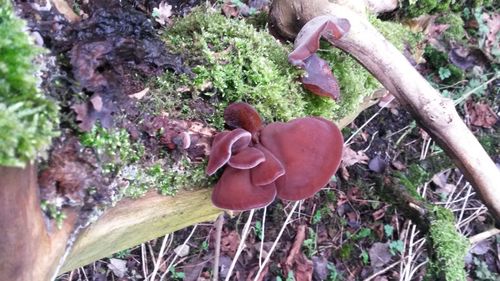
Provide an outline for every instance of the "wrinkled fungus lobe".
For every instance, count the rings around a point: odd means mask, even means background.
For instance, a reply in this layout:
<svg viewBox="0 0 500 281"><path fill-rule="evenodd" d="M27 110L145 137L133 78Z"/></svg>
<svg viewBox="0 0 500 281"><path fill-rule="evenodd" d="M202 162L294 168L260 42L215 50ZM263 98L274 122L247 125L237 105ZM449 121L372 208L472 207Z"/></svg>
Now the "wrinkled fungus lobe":
<svg viewBox="0 0 500 281"><path fill-rule="evenodd" d="M212 200L214 205L220 208L234 210L245 210L263 207L271 203L276 197L287 200L301 200L312 196L328 183L330 179L338 169L341 159L343 147L343 138L340 131L334 123L322 118L309 117L296 119L286 123L278 122L264 126L258 113L249 105L245 103L235 103L226 108L224 116L226 121L233 130L221 132L215 136L207 168L207 174L212 175L219 169L227 165L212 194Z"/></svg>
<svg viewBox="0 0 500 281"><path fill-rule="evenodd" d="M329 97L335 100L339 98L340 94L338 83L331 70L327 62L319 57L315 54L319 48L320 44L320 38L323 37L333 44L332 42L341 38L350 30L350 24L347 19L337 18L330 15L322 15L311 20L303 26L296 39L294 45L294 50L289 54L288 59L290 63L305 70L306 74L302 77L301 81L306 89L317 95Z"/></svg>

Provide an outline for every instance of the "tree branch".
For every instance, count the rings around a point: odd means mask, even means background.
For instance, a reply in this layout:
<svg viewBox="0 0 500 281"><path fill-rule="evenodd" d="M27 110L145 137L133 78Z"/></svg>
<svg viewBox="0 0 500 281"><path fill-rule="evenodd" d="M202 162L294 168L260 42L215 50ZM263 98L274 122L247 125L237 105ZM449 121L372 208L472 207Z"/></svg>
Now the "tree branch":
<svg viewBox="0 0 500 281"><path fill-rule="evenodd" d="M494 217L496 221L500 223L500 172L494 163L462 120L456 111L451 100L443 98L414 68L400 52L390 43L370 24L366 18L342 6L331 3L326 0L276 0L272 2L270 23L275 32L287 38L294 38L302 26L310 20L318 16L327 14L339 18L346 18L350 23L351 27L349 32L339 39L329 40L332 44L353 56L379 80L389 92L395 96L401 104L408 109L416 120L446 152L464 174L466 178L473 186Z"/></svg>

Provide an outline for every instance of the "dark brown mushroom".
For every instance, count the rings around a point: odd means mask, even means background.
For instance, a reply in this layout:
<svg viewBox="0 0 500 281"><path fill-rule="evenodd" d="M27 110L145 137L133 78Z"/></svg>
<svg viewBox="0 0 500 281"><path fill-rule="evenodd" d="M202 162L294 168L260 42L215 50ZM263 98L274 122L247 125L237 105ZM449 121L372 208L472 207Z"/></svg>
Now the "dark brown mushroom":
<svg viewBox="0 0 500 281"><path fill-rule="evenodd" d="M212 147L206 171L207 174L210 175L214 174L217 170L226 164L233 153L235 153L249 145L252 137L250 133L242 129L239 128L232 131L228 131L222 132L216 135L212 144Z"/></svg>
<svg viewBox="0 0 500 281"><path fill-rule="evenodd" d="M268 150L263 146L259 144L256 144L255 147L262 151L265 156L266 160L264 162L252 169L251 174L252 183L259 186L266 185L271 183L281 176L285 174L285 170L283 164Z"/></svg>
<svg viewBox="0 0 500 281"><path fill-rule="evenodd" d="M227 120L237 127L236 130L223 132L217 135L214 140L208 165L207 173L212 174L219 168L228 164L214 189L212 200L215 206L226 209L237 210L244 210L263 207L272 202L277 195L280 199L293 200L301 200L309 197L326 185L339 166L342 154L343 138L338 128L331 122L322 118L301 118L286 123L278 122L262 127L260 117L252 107L246 104L239 103L235 106L230 106ZM253 130L250 133L244 129Z"/></svg>
<svg viewBox="0 0 500 281"><path fill-rule="evenodd" d="M338 98L340 94L339 86L327 62L322 59L315 54L319 48L320 42L320 38L324 37L328 40L341 38L346 33L350 30L350 24L348 20L326 15L324 16L318 16L304 25L297 37L294 44L294 50L289 54L288 58L290 63L305 70L306 74L301 79L305 88L317 95L330 97L334 99Z"/></svg>
<svg viewBox="0 0 500 281"><path fill-rule="evenodd" d="M338 168L341 160L343 147L343 137L339 129L330 121L320 118L311 118L307 117L294 120L287 123L283 123L279 122L270 124L262 130L260 138L261 144L267 148L283 165L286 173L275 181L279 198L289 200L301 200L310 197L327 184Z"/></svg>
<svg viewBox="0 0 500 281"><path fill-rule="evenodd" d="M224 119L226 123L231 129L240 128L244 129L252 134L258 131L262 128L262 119L258 113L253 107L246 103L242 102L236 102L238 103L233 103L226 108L224 112Z"/></svg>
<svg viewBox="0 0 500 281"><path fill-rule="evenodd" d="M273 182L269 185L259 186L253 185L250 178L250 169L237 169L230 167L226 167L223 174L217 183L212 194L212 201L215 206L219 208L240 211L264 207L271 203L274 199L276 195L276 188Z"/></svg>
<svg viewBox="0 0 500 281"><path fill-rule="evenodd" d="M234 168L241 169L250 169L255 167L266 160L264 153L260 150L252 147L247 147L231 157L228 162L228 165Z"/></svg>

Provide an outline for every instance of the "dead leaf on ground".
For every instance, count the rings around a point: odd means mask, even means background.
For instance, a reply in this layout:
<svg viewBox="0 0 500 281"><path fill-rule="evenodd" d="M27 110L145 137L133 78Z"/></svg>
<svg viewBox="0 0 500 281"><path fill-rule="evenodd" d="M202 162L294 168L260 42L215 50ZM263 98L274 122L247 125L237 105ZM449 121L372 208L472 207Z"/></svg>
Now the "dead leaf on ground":
<svg viewBox="0 0 500 281"><path fill-rule="evenodd" d="M188 245L180 245L174 249L174 252L180 257L184 257L188 255L190 250L190 246Z"/></svg>
<svg viewBox="0 0 500 281"><path fill-rule="evenodd" d="M139 100L141 99L149 92L150 88L148 87L136 93L130 95L131 98L134 98Z"/></svg>
<svg viewBox="0 0 500 281"><path fill-rule="evenodd" d="M492 244L490 240L486 239L486 240L481 241L476 244L469 250L470 252L471 253L477 255L483 255L487 253L491 248L492 250Z"/></svg>
<svg viewBox="0 0 500 281"><path fill-rule="evenodd" d="M117 277L122 278L124 277L127 271L127 266L126 268L127 261L119 259L111 258L109 261L108 267Z"/></svg>
<svg viewBox="0 0 500 281"><path fill-rule="evenodd" d="M385 159L379 155L377 155L369 161L368 166L369 170L370 170L376 173L383 173L385 170L388 164L386 159Z"/></svg>
<svg viewBox="0 0 500 281"><path fill-rule="evenodd" d="M402 162L398 160L395 160L391 162L392 166L396 169L400 171L403 170L405 170L407 167Z"/></svg>
<svg viewBox="0 0 500 281"><path fill-rule="evenodd" d="M483 13L482 18L488 28L488 32L484 42L483 49L485 53L491 60L495 61L496 57L497 63L500 53L500 44L498 39L498 34L500 31L500 13Z"/></svg>
<svg viewBox="0 0 500 281"><path fill-rule="evenodd" d="M358 163L363 164L367 164L370 159L363 151L359 151L357 152L353 150L349 147L345 147L343 153L342 162L342 166L347 167L351 166Z"/></svg>
<svg viewBox="0 0 500 281"><path fill-rule="evenodd" d="M305 239L306 233L306 225L299 225L297 229L297 234L296 234L294 242L285 263L287 267L291 267L298 253L300 253L301 247Z"/></svg>
<svg viewBox="0 0 500 281"><path fill-rule="evenodd" d="M313 263L305 257L305 255L301 252L301 248L306 236L307 225L299 225L297 229L297 233L293 244L286 260L284 270L286 272L294 271L295 280L301 280L307 281L312 280L313 268Z"/></svg>
<svg viewBox="0 0 500 281"><path fill-rule="evenodd" d="M438 187L435 192L441 193L447 195L454 191L457 187L453 184L448 183L448 177L449 173L448 170L435 174L432 178L432 182Z"/></svg>
<svg viewBox="0 0 500 281"><path fill-rule="evenodd" d="M152 14L155 19L155 21L161 24L162 25L164 25L171 22L170 16L171 18L172 14L172 6L167 3L163 0L159 5L159 7L153 9L153 13Z"/></svg>
<svg viewBox="0 0 500 281"><path fill-rule="evenodd" d="M313 267L313 275L315 280L325 280L327 279L330 272L329 268L328 267L329 262L328 261L325 257L321 256L314 256L312 257Z"/></svg>
<svg viewBox="0 0 500 281"><path fill-rule="evenodd" d="M389 250L389 244L387 243L382 243L378 242L373 244L369 251L370 262L372 267L378 268L382 267L388 263L389 263L392 258L392 256Z"/></svg>
<svg viewBox="0 0 500 281"><path fill-rule="evenodd" d="M387 208L386 206L385 206L381 208L372 213L373 220L376 221L381 219L384 218L385 214L385 212Z"/></svg>
<svg viewBox="0 0 500 281"><path fill-rule="evenodd" d="M74 23L80 20L80 18L73 10L65 0L51 0L51 1L54 5L59 13L61 13L70 23Z"/></svg>
<svg viewBox="0 0 500 281"><path fill-rule="evenodd" d="M238 233L237 232L233 230L233 231L223 233L221 239L221 252L230 256L234 256L237 250L240 241L240 237Z"/></svg>
<svg viewBox="0 0 500 281"><path fill-rule="evenodd" d="M472 125L480 127L488 128L492 128L492 126L496 124L497 120L495 113L487 103L481 102L475 102L472 100L466 101L466 107L470 117L470 121Z"/></svg>

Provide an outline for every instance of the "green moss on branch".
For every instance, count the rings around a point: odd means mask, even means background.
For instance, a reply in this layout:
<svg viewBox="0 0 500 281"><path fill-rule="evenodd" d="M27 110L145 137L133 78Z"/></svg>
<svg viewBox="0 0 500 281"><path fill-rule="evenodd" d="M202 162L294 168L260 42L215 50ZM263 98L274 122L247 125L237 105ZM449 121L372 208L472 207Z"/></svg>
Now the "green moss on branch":
<svg viewBox="0 0 500 281"><path fill-rule="evenodd" d="M15 16L9 0L0 0L0 135L0 165L23 167L26 163L35 158L37 151L47 147L50 143L52 137L56 135L55 127L58 122L57 106L46 98L38 91L34 72L33 61L36 55L41 53L41 49L35 46L32 41L23 30L25 26L24 22Z"/></svg>

